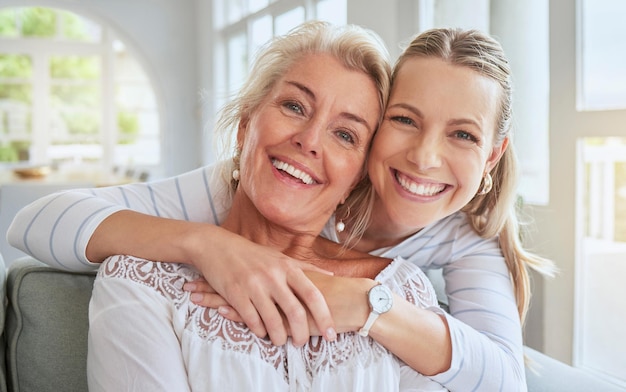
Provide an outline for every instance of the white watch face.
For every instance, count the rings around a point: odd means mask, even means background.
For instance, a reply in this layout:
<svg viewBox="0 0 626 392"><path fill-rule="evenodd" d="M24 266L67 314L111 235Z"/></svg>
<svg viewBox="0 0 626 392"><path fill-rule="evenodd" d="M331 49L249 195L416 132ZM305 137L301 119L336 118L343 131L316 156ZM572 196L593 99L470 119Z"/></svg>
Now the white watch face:
<svg viewBox="0 0 626 392"><path fill-rule="evenodd" d="M369 292L369 300L372 307L372 310L380 314L384 313L390 310L393 304L393 298L391 290L385 286L379 284L379 285L373 287Z"/></svg>

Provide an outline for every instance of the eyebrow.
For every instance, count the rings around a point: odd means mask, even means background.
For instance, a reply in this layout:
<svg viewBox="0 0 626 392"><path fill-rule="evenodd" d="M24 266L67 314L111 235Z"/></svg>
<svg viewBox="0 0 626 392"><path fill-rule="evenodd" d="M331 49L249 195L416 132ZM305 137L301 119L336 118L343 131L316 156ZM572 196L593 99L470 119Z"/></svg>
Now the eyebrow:
<svg viewBox="0 0 626 392"><path fill-rule="evenodd" d="M368 129L371 133L373 130L365 119L353 113L347 112L341 112L340 116L347 119L364 125ZM291 81L287 80L286 83L295 87L310 97L314 101L316 101L316 96L313 91L306 86L300 83L295 81Z"/></svg>
<svg viewBox="0 0 626 392"><path fill-rule="evenodd" d="M461 118L452 120L447 124L455 126L470 124L480 129L482 129L479 123L474 120L467 118ZM421 111L415 107L404 103L400 103L389 106L389 108L401 108L410 111L420 118L424 117Z"/></svg>

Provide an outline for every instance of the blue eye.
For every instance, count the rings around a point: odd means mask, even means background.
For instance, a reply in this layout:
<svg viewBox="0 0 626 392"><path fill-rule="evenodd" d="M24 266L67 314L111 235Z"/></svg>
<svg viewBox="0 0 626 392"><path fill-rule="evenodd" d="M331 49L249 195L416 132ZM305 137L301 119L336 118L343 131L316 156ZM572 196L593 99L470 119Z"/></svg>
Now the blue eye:
<svg viewBox="0 0 626 392"><path fill-rule="evenodd" d="M392 119L390 120L406 125L412 125L414 124L413 120L407 117L403 116L395 116L390 118Z"/></svg>
<svg viewBox="0 0 626 392"><path fill-rule="evenodd" d="M356 143L355 142L354 138L350 132L343 130L338 130L337 133L338 137L339 137L346 142L352 144Z"/></svg>
<svg viewBox="0 0 626 392"><path fill-rule="evenodd" d="M284 105L287 109L293 112L300 114L302 114L304 111L302 107L302 106L297 103L293 102L286 102Z"/></svg>
<svg viewBox="0 0 626 392"><path fill-rule="evenodd" d="M456 137L460 139L469 140L467 141L477 142L478 140L476 137L469 133L465 131L456 131L455 134Z"/></svg>

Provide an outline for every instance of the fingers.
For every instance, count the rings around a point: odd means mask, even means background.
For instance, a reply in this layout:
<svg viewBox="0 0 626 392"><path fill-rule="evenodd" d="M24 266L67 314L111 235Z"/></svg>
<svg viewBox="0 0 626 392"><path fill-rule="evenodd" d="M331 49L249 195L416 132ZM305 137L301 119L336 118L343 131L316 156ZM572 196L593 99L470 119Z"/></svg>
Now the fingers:
<svg viewBox="0 0 626 392"><path fill-rule="evenodd" d="M286 343L288 335L287 328L283 319L283 316L279 308L270 295L265 297L254 297L253 302L270 339L274 345L282 345ZM308 332L307 334L307 340L308 338Z"/></svg>
<svg viewBox="0 0 626 392"><path fill-rule="evenodd" d="M227 305L223 306L219 306L218 308L218 312L225 318L235 322L243 323L243 320L237 311L233 308Z"/></svg>
<svg viewBox="0 0 626 392"><path fill-rule="evenodd" d="M313 321L311 328L315 332L320 333L323 338L329 341L334 341L336 338L336 331L333 318L327 303L322 293L306 275L300 271L302 273L296 274L293 278L293 283L290 282L290 285L302 303L310 313ZM293 329L295 323L301 321L299 319L292 321L287 313L287 318L292 329L292 334L295 335ZM307 326L306 335L311 335L308 319L305 316L305 321Z"/></svg>
<svg viewBox="0 0 626 392"><path fill-rule="evenodd" d="M259 305L252 302L250 298L254 298L254 295L251 296L243 295L242 290L238 287L233 287L230 292L230 296L231 300L226 299L230 305L238 312L243 322L253 333L259 337L267 337L268 332L262 319L258 311L257 310Z"/></svg>

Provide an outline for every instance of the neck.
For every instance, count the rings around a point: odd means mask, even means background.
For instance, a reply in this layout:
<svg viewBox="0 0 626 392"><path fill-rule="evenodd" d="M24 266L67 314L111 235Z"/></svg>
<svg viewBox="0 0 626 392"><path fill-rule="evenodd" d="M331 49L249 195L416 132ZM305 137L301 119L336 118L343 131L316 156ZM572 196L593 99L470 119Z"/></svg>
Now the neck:
<svg viewBox="0 0 626 392"><path fill-rule="evenodd" d="M287 228L279 223L274 223L269 220L260 212L243 192L237 191L234 196L232 207L229 213L221 226L226 229L260 245L268 246L288 255L295 258L306 261L313 260L319 257L314 246L320 230L305 231L299 231Z"/></svg>
<svg viewBox="0 0 626 392"><path fill-rule="evenodd" d="M383 205L380 199L376 197L374 204L370 221L368 227L356 246L355 249L364 252L370 252L379 249L394 246L398 244L419 230L408 230L404 227L394 224ZM346 240L342 236L341 241Z"/></svg>
<svg viewBox="0 0 626 392"><path fill-rule="evenodd" d="M304 261L340 276L364 277L373 278L384 268L389 264L390 260L373 256L354 250L344 249L340 244L321 238L318 234L321 228L315 232L300 232L286 229L285 227L269 221L261 213L242 192L236 192L231 210L222 225L223 228L240 235L258 244L271 247L295 259Z"/></svg>

